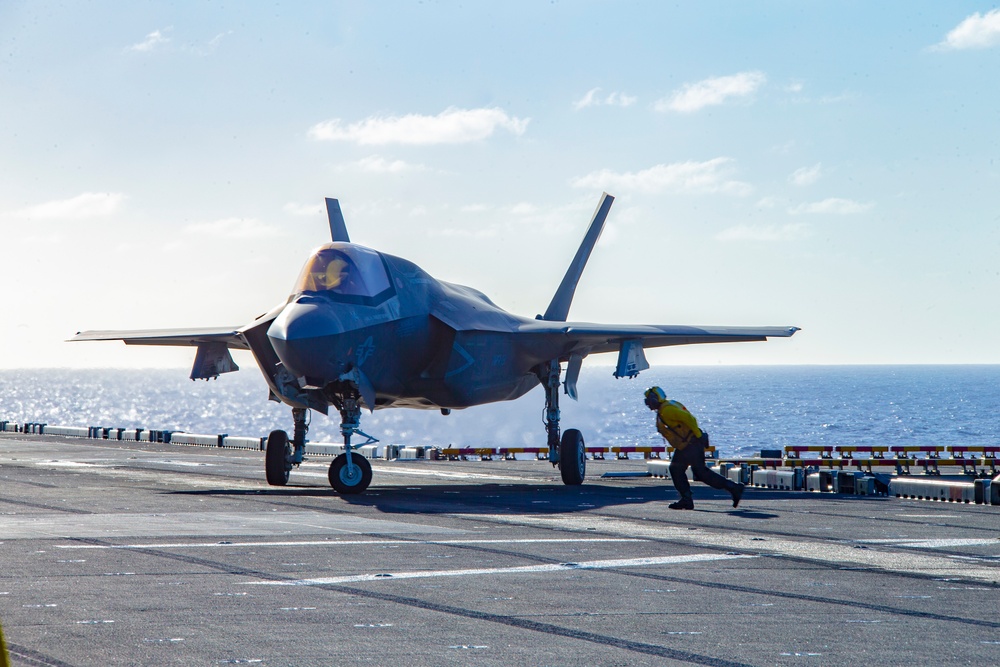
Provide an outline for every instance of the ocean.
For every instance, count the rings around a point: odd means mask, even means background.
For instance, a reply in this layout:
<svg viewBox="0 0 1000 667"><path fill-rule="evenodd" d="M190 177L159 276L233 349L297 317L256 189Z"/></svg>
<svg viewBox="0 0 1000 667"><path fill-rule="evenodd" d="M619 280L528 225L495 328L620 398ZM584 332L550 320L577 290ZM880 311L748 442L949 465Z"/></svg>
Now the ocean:
<svg viewBox="0 0 1000 667"><path fill-rule="evenodd" d="M695 415L723 456L746 455L794 444L839 445L899 444L994 445L1000 436L1000 366L762 366L657 367L632 380L614 380L610 366L584 367L578 385L580 401L562 398L562 428L580 428L588 445L640 446L661 443L651 412L642 403L646 387L659 384L669 397L683 402ZM126 370L0 370L0 420L40 422L63 426L99 426L180 430L192 433L261 436L279 427L291 431L291 409L267 400L268 389L256 369L250 368L208 382L188 380L186 369ZM544 446L544 396L538 387L519 400L459 410L445 417L436 411L393 409L362 414L362 429L385 443L464 446ZM311 414L310 442L340 442L338 414Z"/></svg>

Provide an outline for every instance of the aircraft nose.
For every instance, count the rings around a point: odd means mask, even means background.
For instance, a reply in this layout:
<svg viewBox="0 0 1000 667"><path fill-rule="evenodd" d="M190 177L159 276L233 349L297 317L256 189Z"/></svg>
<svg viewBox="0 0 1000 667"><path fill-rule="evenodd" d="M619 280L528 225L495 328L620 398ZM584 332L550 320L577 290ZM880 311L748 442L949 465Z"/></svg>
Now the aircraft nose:
<svg viewBox="0 0 1000 667"><path fill-rule="evenodd" d="M267 334L277 355L287 369L298 377L321 378L329 381L339 376L344 370L337 361L338 337L346 331L333 309L320 304L294 302L287 305L269 327Z"/></svg>

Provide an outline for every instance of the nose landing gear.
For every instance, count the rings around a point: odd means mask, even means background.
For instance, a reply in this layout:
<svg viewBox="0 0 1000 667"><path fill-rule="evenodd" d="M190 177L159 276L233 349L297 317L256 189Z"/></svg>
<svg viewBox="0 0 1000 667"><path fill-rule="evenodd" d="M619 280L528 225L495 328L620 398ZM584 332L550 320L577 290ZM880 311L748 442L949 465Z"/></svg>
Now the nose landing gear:
<svg viewBox="0 0 1000 667"><path fill-rule="evenodd" d="M346 397L340 402L341 432L344 438L344 453L336 457L330 466L328 476L331 485L339 494L357 494L362 492L370 485L372 478L371 463L363 456L351 450L357 447L374 443L379 441L360 430L361 409L357 397ZM367 440L360 445L351 445L351 439L354 434L365 436Z"/></svg>

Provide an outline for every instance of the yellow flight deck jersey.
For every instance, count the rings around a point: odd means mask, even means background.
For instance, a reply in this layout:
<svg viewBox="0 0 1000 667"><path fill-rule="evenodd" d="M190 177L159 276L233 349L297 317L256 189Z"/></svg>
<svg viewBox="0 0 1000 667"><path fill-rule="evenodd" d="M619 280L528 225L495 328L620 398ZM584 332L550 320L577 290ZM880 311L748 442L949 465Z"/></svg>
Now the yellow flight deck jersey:
<svg viewBox="0 0 1000 667"><path fill-rule="evenodd" d="M666 400L660 406L657 416L656 424L658 432L678 451L684 449L693 438L699 438L703 435L696 419L683 404L674 400Z"/></svg>

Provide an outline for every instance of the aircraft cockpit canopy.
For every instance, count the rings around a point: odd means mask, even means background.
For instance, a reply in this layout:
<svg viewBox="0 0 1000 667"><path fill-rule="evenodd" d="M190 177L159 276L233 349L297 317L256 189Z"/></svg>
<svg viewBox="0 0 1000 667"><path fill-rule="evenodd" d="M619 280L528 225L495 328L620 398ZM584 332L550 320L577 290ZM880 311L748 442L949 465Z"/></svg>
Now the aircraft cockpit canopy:
<svg viewBox="0 0 1000 667"><path fill-rule="evenodd" d="M316 250L306 263L295 286L294 293L311 292L322 292L334 297L350 297L344 300L370 303L379 301L388 296L391 285L386 268L380 255L371 249L348 243L337 242L324 245Z"/></svg>

